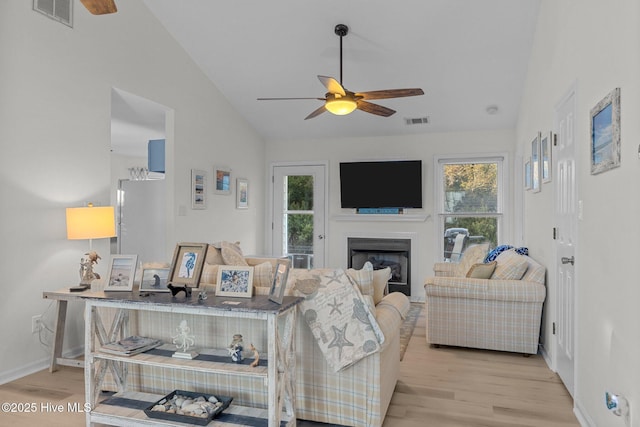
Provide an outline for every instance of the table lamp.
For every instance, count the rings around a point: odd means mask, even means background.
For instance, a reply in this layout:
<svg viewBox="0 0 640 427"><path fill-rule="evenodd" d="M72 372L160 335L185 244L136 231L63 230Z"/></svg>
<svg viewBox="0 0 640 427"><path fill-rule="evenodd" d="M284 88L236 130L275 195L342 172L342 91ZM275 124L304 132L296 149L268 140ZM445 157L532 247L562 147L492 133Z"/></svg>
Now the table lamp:
<svg viewBox="0 0 640 427"><path fill-rule="evenodd" d="M101 207L95 207L90 202L87 207L66 208L67 239L72 240L85 239L89 239L89 252L86 252L87 258L81 258L80 267L80 276L81 280L79 285L71 288L72 291L81 291L90 287L92 280L100 278L93 271L93 264L97 264L97 260L101 257L94 251L92 251L92 239L104 238L108 238L116 236L115 223L115 210L113 206Z"/></svg>

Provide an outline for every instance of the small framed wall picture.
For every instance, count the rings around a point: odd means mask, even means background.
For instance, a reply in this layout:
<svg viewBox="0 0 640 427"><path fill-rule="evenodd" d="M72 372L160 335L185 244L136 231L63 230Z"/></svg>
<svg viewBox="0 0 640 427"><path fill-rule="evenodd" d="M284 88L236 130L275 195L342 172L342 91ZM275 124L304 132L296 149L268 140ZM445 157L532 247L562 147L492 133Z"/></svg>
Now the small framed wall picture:
<svg viewBox="0 0 640 427"><path fill-rule="evenodd" d="M200 279L208 246L206 243L178 243L175 248L170 269L168 284L177 285L181 285L198 288Z"/></svg>
<svg viewBox="0 0 640 427"><path fill-rule="evenodd" d="M541 177L542 183L547 183L551 182L552 164L552 158L553 132L548 132L541 136L541 162L540 166L541 170Z"/></svg>
<svg viewBox="0 0 640 427"><path fill-rule="evenodd" d="M142 276L140 284L140 292L167 292L171 291L167 287L170 269L167 267L165 268L143 268L142 272Z"/></svg>
<svg viewBox="0 0 640 427"><path fill-rule="evenodd" d="M239 297L251 298L253 291L253 267L247 266L241 266L219 265L216 287L216 296Z"/></svg>
<svg viewBox="0 0 640 427"><path fill-rule="evenodd" d="M206 209L206 171L193 169L191 171L191 183L192 205L192 209Z"/></svg>
<svg viewBox="0 0 640 427"><path fill-rule="evenodd" d="M110 261L108 281L103 291L132 291L137 265L137 255L113 255Z"/></svg>
<svg viewBox="0 0 640 427"><path fill-rule="evenodd" d="M247 179L243 178L238 178L236 181L236 209L248 209L248 198L249 184Z"/></svg>
<svg viewBox="0 0 640 427"><path fill-rule="evenodd" d="M621 113L620 94L620 88L616 88L591 109L590 113L591 153L591 175L598 174L620 166L621 158L621 135L620 130L621 122L620 117Z"/></svg>
<svg viewBox="0 0 640 427"><path fill-rule="evenodd" d="M538 133L531 143L531 188L533 192L538 192L541 190L540 183L541 185L540 178L540 133Z"/></svg>
<svg viewBox="0 0 640 427"><path fill-rule="evenodd" d="M231 194L231 169L227 167L221 166L214 166L213 170L214 174L214 193L217 194L227 195Z"/></svg>
<svg viewBox="0 0 640 427"><path fill-rule="evenodd" d="M276 268L274 276L269 295L270 300L279 304L282 304L283 299L290 267L290 263L289 259L279 259L276 264Z"/></svg>

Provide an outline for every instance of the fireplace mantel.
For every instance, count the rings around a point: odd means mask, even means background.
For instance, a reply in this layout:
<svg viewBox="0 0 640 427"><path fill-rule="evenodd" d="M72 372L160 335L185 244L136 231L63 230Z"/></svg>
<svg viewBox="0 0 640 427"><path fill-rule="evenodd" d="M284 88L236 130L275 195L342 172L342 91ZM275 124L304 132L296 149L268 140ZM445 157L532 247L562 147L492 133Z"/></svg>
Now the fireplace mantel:
<svg viewBox="0 0 640 427"><path fill-rule="evenodd" d="M391 214L357 214L341 214L333 215L332 219L336 221L379 222L424 222L431 217L429 214L399 214L395 215Z"/></svg>

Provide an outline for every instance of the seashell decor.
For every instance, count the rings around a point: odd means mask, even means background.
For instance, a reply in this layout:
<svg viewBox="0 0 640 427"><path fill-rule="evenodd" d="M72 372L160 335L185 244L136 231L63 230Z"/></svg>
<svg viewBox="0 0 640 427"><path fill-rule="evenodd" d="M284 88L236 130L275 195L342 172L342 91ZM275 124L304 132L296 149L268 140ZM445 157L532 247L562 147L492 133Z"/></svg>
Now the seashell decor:
<svg viewBox="0 0 640 427"><path fill-rule="evenodd" d="M215 396L211 396L207 399L205 396L201 396L194 398L178 394L175 394L172 398L167 400L165 403L155 405L150 411L161 412L204 418L206 418L214 413L217 409L223 405Z"/></svg>

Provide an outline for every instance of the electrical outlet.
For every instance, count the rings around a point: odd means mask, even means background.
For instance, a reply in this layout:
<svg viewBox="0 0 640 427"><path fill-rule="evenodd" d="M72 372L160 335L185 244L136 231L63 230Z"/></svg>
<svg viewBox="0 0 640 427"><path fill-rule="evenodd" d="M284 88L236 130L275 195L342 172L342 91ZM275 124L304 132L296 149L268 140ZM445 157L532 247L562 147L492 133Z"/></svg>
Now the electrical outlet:
<svg viewBox="0 0 640 427"><path fill-rule="evenodd" d="M34 315L32 318L32 333L37 333L41 330L42 326L42 315Z"/></svg>

